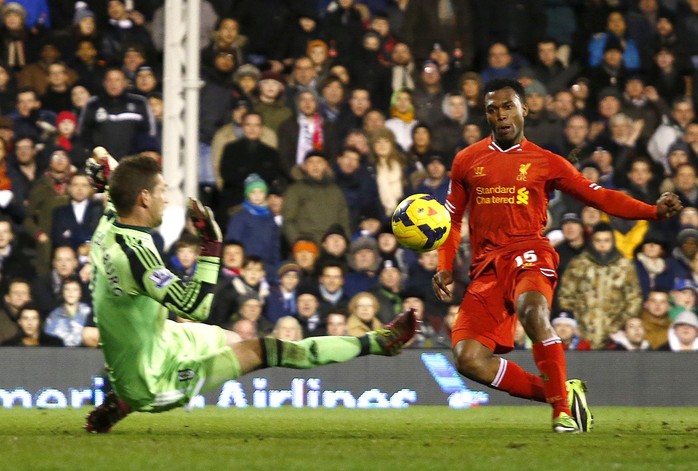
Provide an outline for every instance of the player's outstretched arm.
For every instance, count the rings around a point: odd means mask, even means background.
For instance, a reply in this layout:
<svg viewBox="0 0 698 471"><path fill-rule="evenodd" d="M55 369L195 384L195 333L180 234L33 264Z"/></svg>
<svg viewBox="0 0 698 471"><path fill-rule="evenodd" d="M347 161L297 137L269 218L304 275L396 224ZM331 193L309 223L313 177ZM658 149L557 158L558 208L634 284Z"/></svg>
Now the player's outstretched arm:
<svg viewBox="0 0 698 471"><path fill-rule="evenodd" d="M637 220L663 219L672 216L682 209L680 202L677 196L671 193L665 193L658 200L656 205L648 204L634 198L621 191L606 189L586 179L581 173L562 157L558 156L550 160L552 178L555 182L554 188L558 189L574 197L585 204L600 210L612 216Z"/></svg>
<svg viewBox="0 0 698 471"><path fill-rule="evenodd" d="M664 192L656 202L657 211L657 215L659 219L664 219L669 218L679 213L683 208L679 198L676 194L669 192Z"/></svg>
<svg viewBox="0 0 698 471"><path fill-rule="evenodd" d="M181 317L192 320L199 321L206 319L209 315L213 296L213 290L218 278L220 259L222 235L210 209L197 200L189 199L187 206L187 213L201 241L201 250L194 275L187 283L166 268L159 255L154 253L144 254L145 249L137 244L128 251L130 268L138 282L142 293L154 299Z"/></svg>

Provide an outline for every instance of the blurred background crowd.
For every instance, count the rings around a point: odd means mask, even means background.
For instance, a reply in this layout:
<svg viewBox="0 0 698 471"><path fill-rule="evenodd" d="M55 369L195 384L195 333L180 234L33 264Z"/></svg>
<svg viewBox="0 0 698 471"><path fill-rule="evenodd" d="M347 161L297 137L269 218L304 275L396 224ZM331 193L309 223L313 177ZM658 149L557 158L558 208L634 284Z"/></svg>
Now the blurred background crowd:
<svg viewBox="0 0 698 471"><path fill-rule="evenodd" d="M397 203L409 193L427 193L445 201L452 158L460 150L488 135L481 89L493 77L511 77L523 83L529 112L524 131L530 140L571 160L590 181L653 204L663 191L676 191L685 207L680 215L662 222L618 220L561 194L552 194L546 235L562 257L552 322L568 349L657 350L698 350L696 291L698 280L698 130L694 86L698 64L698 0L201 0L201 76L199 134L199 196L212 207L225 234L221 273L208 322L235 330L244 338L268 335L294 340L310 335L359 335L379 327L405 308L414 307L424 322L414 348L447 348L460 297L468 285L469 247L466 232L457 257L453 304L439 302L430 288L437 264L436 252L419 254L400 248L390 230L390 216ZM103 144L117 159L140 152L162 162L162 69L165 9L163 0L29 0L0 2L0 341L4 345L99 346L89 295L89 240L103 209L82 169L92 147ZM195 271L199 242L186 227L177 241L168 248L155 230L166 266L185 279ZM518 330L516 348L531 348L522 329Z"/></svg>

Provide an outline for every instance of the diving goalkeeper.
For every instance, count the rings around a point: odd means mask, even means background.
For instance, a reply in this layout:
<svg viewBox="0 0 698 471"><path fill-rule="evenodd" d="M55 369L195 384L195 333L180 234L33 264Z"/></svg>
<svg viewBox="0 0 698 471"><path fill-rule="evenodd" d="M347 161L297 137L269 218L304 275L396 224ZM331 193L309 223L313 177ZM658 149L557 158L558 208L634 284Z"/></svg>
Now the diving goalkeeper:
<svg viewBox="0 0 698 471"><path fill-rule="evenodd" d="M236 334L218 327L199 323L177 323L167 319L168 309L189 320L200 321L208 316L219 269L221 234L210 209L193 199L188 202L188 215L202 240L201 251L194 276L187 284L166 268L153 242L150 231L161 224L163 211L167 203L165 180L157 163L147 156L126 157L118 165L103 147L97 147L87 164L87 172L98 191L108 191L109 204L92 238L90 258L93 266L92 293L95 317L109 374L114 390L87 417L86 430L95 433L105 433L132 411L159 412L185 405L199 393L258 369L277 366L302 369L349 360L367 354L396 355L416 331L418 323L412 310L399 314L384 330L371 332L362 337L322 337L290 342L269 338L240 341Z"/></svg>

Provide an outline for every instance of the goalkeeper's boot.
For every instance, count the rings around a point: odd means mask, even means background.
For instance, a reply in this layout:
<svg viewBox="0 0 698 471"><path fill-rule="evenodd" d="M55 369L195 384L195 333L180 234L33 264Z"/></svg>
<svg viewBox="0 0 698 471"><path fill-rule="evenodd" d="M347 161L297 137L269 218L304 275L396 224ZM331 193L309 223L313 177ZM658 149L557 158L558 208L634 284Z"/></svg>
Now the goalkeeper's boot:
<svg viewBox="0 0 698 471"><path fill-rule="evenodd" d="M90 433L108 433L114 425L125 417L131 412L131 408L123 401L117 397L115 393L108 392L103 403L88 414L86 418L86 422L83 428Z"/></svg>
<svg viewBox="0 0 698 471"><path fill-rule="evenodd" d="M385 327L385 329L376 330L374 333L376 341L381 347L383 355L392 356L399 354L403 347L416 334L418 327L418 321L414 309L410 309L398 315L389 323Z"/></svg>
<svg viewBox="0 0 698 471"><path fill-rule="evenodd" d="M594 421L593 416L588 406L586 398L587 387L585 383L578 379L571 379L566 382L568 393L568 402L572 415L578 426L581 432L589 432L593 427Z"/></svg>
<svg viewBox="0 0 698 471"><path fill-rule="evenodd" d="M562 411L558 416L554 418L552 423L553 431L557 433L579 433L580 430L575 421L573 417Z"/></svg>

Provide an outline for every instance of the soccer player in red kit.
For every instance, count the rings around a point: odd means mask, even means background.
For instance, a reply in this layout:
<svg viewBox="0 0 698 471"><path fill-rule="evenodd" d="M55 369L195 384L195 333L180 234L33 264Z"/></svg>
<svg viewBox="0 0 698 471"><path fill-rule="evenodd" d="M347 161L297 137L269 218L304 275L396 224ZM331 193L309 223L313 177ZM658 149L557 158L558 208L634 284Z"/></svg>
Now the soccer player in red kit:
<svg viewBox="0 0 698 471"><path fill-rule="evenodd" d="M458 317L452 331L452 345L457 369L466 377L514 396L550 403L553 409L553 431L558 432L576 432L589 430L592 422L584 394L585 388L580 380L566 381L566 364L562 345L549 320L553 292L557 281L558 256L542 233L546 223L549 195L555 190L560 190L611 215L631 219L659 219L669 217L680 211L681 205L676 194L664 193L654 206L638 201L620 192L604 189L586 179L564 158L536 145L524 138L524 119L528 112L524 99L524 89L516 80L494 79L484 87L486 116L493 134L457 153L452 166L451 183L446 205L451 215L452 229L447 240L439 249L439 266L433 281L434 292L442 299L450 296L453 262L461 237L461 223L465 211L469 211L470 240L473 253L470 270L471 282L462 301ZM540 377L525 371L517 364L495 355L512 351L517 315L533 343L533 354Z"/></svg>

